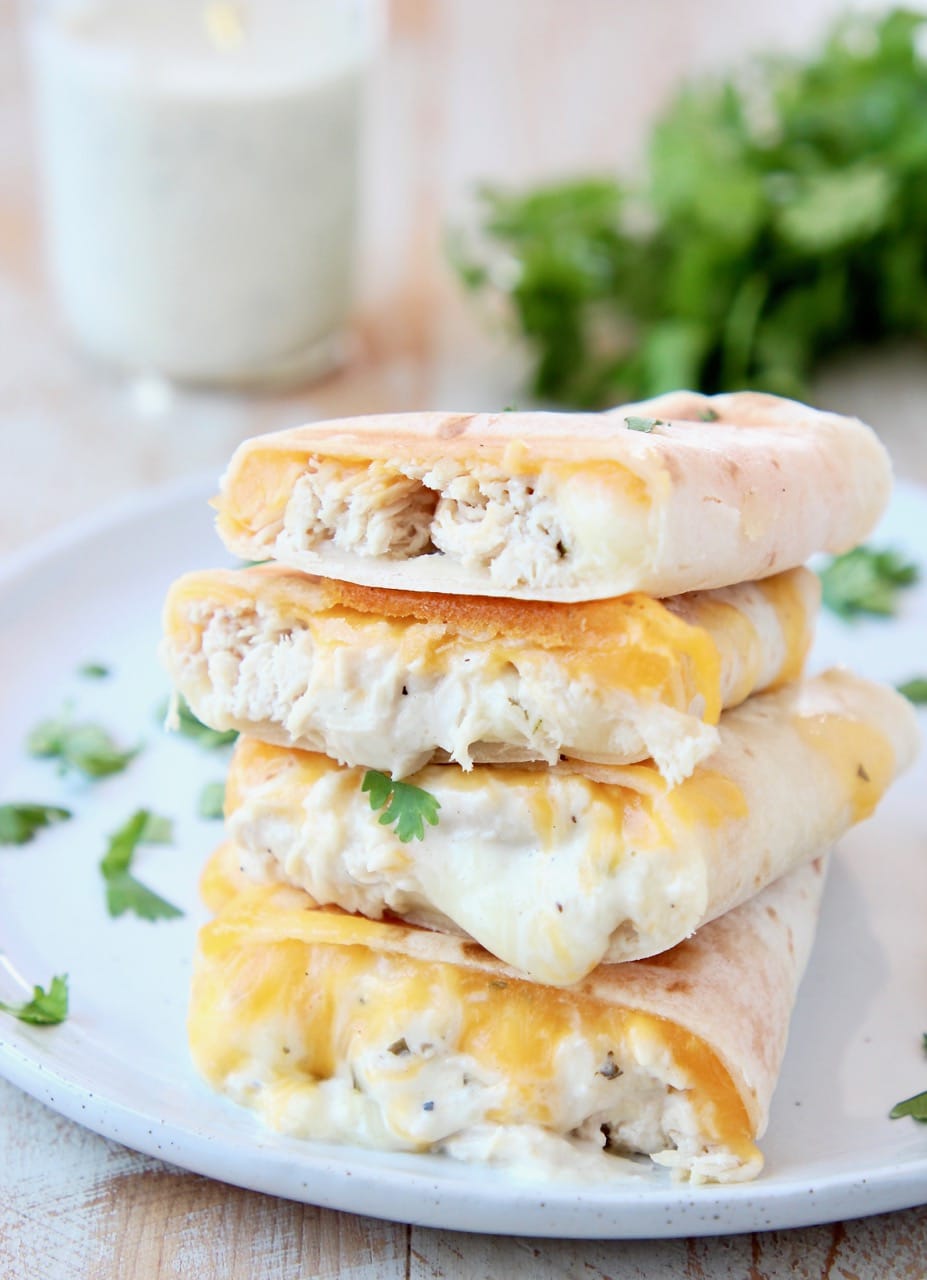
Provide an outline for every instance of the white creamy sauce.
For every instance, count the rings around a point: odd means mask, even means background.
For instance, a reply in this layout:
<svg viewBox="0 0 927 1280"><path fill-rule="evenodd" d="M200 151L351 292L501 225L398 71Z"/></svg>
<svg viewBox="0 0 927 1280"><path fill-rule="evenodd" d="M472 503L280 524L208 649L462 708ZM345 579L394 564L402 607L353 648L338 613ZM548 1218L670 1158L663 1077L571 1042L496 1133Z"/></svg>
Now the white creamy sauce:
<svg viewBox="0 0 927 1280"><path fill-rule="evenodd" d="M65 320L87 349L115 364L191 380L226 382L287 379L325 365L344 326L350 304L356 193L355 170L362 70L369 52L363 6L298 0L192 3L188 0L86 0L41 7L30 32L45 205L49 267Z"/></svg>

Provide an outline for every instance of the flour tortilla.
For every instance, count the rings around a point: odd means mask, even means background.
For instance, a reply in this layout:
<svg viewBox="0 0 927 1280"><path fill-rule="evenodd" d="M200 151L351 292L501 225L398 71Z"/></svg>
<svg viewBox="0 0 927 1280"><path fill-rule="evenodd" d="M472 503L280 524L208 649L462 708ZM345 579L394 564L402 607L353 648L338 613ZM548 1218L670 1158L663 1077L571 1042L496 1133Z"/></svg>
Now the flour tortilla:
<svg viewBox="0 0 927 1280"><path fill-rule="evenodd" d="M422 838L403 841L362 789L366 771L341 767L327 757L240 739L226 786L227 831L240 847L243 868L255 881L285 881L303 888L317 900L378 919L387 913L447 932L462 932L532 979L554 985L574 984L602 962L632 960L665 951L791 869L820 855L854 823L867 816L916 751L917 731L913 709L896 691L838 670L755 697L722 716L719 747L684 783L670 789L651 764L617 767L563 762L556 766L477 766L469 774L452 765L430 765L408 780L438 801L437 826L421 825Z"/></svg>
<svg viewBox="0 0 927 1280"><path fill-rule="evenodd" d="M818 576L801 567L756 583L679 596L662 603L640 594L578 605L373 589L266 565L244 570L210 570L187 574L172 586L165 606L162 656L172 680L199 719L218 731L236 730L273 743L321 752L348 766L363 764L403 778L434 760L452 760L468 770L474 762L557 761L563 756L619 765L653 757L668 781L681 782L717 745L720 710L740 703L751 693L798 677L810 644L820 592Z"/></svg>
<svg viewBox="0 0 927 1280"><path fill-rule="evenodd" d="M843 552L867 537L887 504L891 483L890 458L870 428L858 421L771 396L747 392L711 397L681 391L602 414L429 412L361 417L318 423L246 441L233 456L216 499L218 531L229 550L249 560L273 558L296 569L380 588L569 601L606 598L637 590L660 597L758 579L804 563L815 552Z"/></svg>
<svg viewBox="0 0 927 1280"><path fill-rule="evenodd" d="M601 1151L604 1132L619 1151L644 1153L693 1181L738 1181L756 1176L763 1163L754 1141L763 1134L787 1039L789 1019L814 936L826 860L805 864L659 958L601 967L570 990L535 987L472 942L394 922L376 922L318 908L306 894L279 885L240 891L233 846L226 846L210 869L213 888L224 883L220 915L200 933L189 1022L194 1061L211 1086L256 1109L266 1123L294 1136L408 1150L443 1150L462 1158L509 1163L531 1150L527 1176L544 1179L580 1166L586 1176L609 1178L616 1161ZM350 976L331 989L326 980L343 949ZM468 1022L483 1016L489 1034L467 1036ZM505 1022L514 1017L522 1030L506 1041Z"/></svg>

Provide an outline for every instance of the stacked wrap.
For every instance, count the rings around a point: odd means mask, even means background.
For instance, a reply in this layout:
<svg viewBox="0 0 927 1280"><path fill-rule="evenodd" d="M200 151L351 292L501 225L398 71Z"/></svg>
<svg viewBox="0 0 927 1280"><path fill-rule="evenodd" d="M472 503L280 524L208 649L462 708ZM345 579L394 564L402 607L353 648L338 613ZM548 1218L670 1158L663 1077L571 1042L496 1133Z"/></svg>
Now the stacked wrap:
<svg viewBox="0 0 927 1280"><path fill-rule="evenodd" d="M190 1014L192 1056L207 1081L287 1133L406 1150L435 1150L546 1171L581 1167L595 1177L625 1166L616 1156L643 1155L697 1181L753 1177L797 988L811 946L829 846L853 823L866 817L916 749L913 712L894 691L839 669L802 679L819 599L818 579L802 563L815 552L842 552L865 538L885 506L892 482L886 453L864 424L768 396L676 394L602 414L413 414L328 422L247 441L232 458L215 506L225 547L259 566L192 573L173 585L165 609L164 659L178 690L207 725L240 732L226 788L227 841L206 867L202 891L217 915L200 936Z"/></svg>

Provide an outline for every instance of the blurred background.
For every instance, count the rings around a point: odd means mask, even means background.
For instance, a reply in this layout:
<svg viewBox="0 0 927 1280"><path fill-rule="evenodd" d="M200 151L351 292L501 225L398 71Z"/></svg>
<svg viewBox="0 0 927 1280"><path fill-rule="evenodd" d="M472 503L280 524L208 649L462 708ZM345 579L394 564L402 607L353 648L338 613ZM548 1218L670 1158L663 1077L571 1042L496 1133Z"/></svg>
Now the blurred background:
<svg viewBox="0 0 927 1280"><path fill-rule="evenodd" d="M927 29L914 12L805 0L751 6L732 0L389 0L385 3L210 0L0 0L0 548L9 551L64 520L124 494L191 472L218 474L240 438L310 418L421 407L461 409L614 403L677 385L762 387L859 414L883 432L901 474L927 481L921 407L927 403L927 119Z"/></svg>

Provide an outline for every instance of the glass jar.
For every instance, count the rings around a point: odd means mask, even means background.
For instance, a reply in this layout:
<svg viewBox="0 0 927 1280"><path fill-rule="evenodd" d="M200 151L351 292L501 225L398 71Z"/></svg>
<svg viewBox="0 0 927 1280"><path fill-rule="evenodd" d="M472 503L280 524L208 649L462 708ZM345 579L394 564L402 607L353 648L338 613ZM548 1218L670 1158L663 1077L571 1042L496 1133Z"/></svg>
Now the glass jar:
<svg viewBox="0 0 927 1280"><path fill-rule="evenodd" d="M372 0L46 0L31 8L28 33L33 75L48 271L63 320L84 349L110 364L185 382L219 385L292 384L310 380L338 362L351 309L358 194L358 153L364 75L377 43L381 14Z"/></svg>

